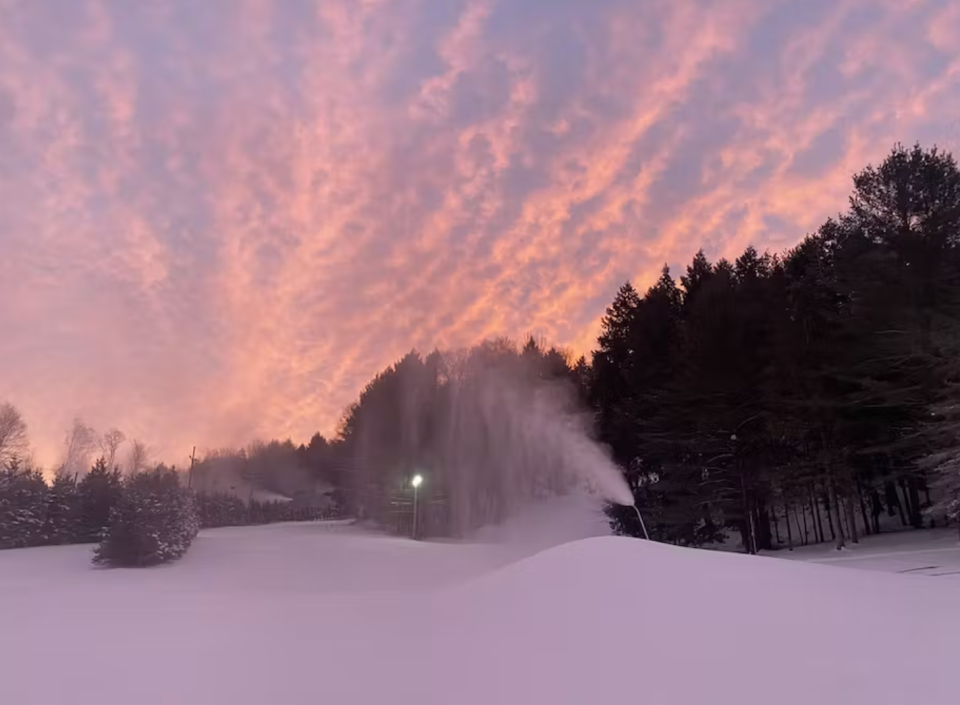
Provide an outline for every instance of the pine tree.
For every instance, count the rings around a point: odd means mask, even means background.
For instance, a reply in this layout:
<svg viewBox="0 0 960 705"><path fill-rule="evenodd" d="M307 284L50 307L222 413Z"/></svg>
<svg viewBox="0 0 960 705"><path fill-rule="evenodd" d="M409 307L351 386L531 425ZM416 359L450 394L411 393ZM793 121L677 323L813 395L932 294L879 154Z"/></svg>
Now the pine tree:
<svg viewBox="0 0 960 705"><path fill-rule="evenodd" d="M110 521L110 512L119 500L121 492L121 477L118 470L108 470L105 459L99 458L90 472L82 478L78 484L79 506L79 522L77 536L77 541L83 543L94 543L100 541Z"/></svg>
<svg viewBox="0 0 960 705"><path fill-rule="evenodd" d="M671 378L674 361L674 351L678 338L682 297L668 269L664 267L657 283L640 300L629 282L621 288L603 320L598 350L594 352L592 400L599 413L602 439L611 446L615 458L626 468L634 467L641 450L641 423L657 405L659 395Z"/></svg>
<svg viewBox="0 0 960 705"><path fill-rule="evenodd" d="M629 387L635 363L634 357L638 344L635 339L640 298L633 286L628 282L621 287L601 322L601 334L598 339L599 347L593 354L593 383L591 387L591 402L598 412L599 424L603 440L611 446L615 458L626 466L636 455L638 449L630 427L631 408L633 404L633 392Z"/></svg>
<svg viewBox="0 0 960 705"><path fill-rule="evenodd" d="M570 372L570 376L576 390L578 399L581 404L587 404L589 401L593 384L593 371L585 356L580 355Z"/></svg>
<svg viewBox="0 0 960 705"><path fill-rule="evenodd" d="M667 459L661 485L680 522L674 530L695 538L702 531L714 532L718 519L742 532L744 546L751 552L757 550L757 524L763 487L759 475L763 445L758 358L764 348L763 308L755 303L766 300L761 292L762 274L756 254L750 249L738 263L739 268L721 260L684 307L683 334L675 355L675 372L652 417L647 437L648 455L659 455ZM743 291L747 285L757 290L748 298Z"/></svg>
<svg viewBox="0 0 960 705"><path fill-rule="evenodd" d="M75 479L67 473L61 471L56 474L48 495L46 518L43 529L44 542L51 545L57 545L74 543L78 540L80 513L80 497Z"/></svg>
<svg viewBox="0 0 960 705"><path fill-rule="evenodd" d="M152 471L131 475L123 481L120 499L112 509L108 527L94 555L94 563L115 566L145 567L175 560L185 554L199 530L200 524L192 492L181 486L178 473L162 466Z"/></svg>
<svg viewBox="0 0 960 705"><path fill-rule="evenodd" d="M29 468L23 468L18 459L14 458L7 462L6 468L0 469L0 548L21 548L42 545L42 529L46 511L47 487L40 472Z"/></svg>
<svg viewBox="0 0 960 705"><path fill-rule="evenodd" d="M690 265L688 265L685 275L681 276L681 283L683 290L683 302L685 307L691 306L704 285L713 274L713 267L704 254L703 250L699 250Z"/></svg>
<svg viewBox="0 0 960 705"><path fill-rule="evenodd" d="M953 156L938 149L925 150L918 144L909 150L897 143L890 155L877 167L869 166L854 177L855 190L850 199L851 215L872 240L886 244L913 266L923 265L915 257L922 257L925 250L929 253L960 245L960 171Z"/></svg>

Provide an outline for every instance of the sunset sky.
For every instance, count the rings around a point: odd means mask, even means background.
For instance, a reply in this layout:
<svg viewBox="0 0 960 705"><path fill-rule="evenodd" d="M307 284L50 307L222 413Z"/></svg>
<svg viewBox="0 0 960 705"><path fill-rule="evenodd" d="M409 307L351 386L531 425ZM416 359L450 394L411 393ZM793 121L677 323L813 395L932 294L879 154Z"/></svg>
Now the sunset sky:
<svg viewBox="0 0 960 705"><path fill-rule="evenodd" d="M147 442L159 457L182 464L194 443L203 448L279 436L304 441L316 430L331 434L344 408L373 374L409 350L470 344L488 335L533 333L582 353L591 349L602 312L625 279L645 287L665 262L679 270L702 245L710 257L734 256L748 244L781 251L845 206L852 173L882 158L897 141L960 147L960 3L950 0L0 0L0 396L22 409L41 463L55 464L69 421L78 414L99 430L114 425Z"/></svg>

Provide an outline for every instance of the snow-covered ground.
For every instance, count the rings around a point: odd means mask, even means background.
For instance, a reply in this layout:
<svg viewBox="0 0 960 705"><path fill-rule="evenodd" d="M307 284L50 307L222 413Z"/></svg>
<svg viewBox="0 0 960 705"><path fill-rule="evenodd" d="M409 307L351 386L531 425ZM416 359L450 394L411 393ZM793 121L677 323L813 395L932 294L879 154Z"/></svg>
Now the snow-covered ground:
<svg viewBox="0 0 960 705"><path fill-rule="evenodd" d="M828 565L684 549L621 538L591 538L532 553L544 543L417 543L365 533L356 528L302 524L204 531L181 562L149 570L97 570L89 565L89 547L58 547L0 552L0 703L22 705L232 705L317 702L464 705L631 702L662 704L802 704L953 702L956 694L957 584L946 579L842 569Z"/></svg>
<svg viewBox="0 0 960 705"><path fill-rule="evenodd" d="M827 564L864 570L921 575L949 580L960 581L960 545L958 541L956 527L945 529L914 531L910 530L861 538L859 545L850 543L842 551L837 551L832 543L797 548L792 553L784 550L769 554L778 557Z"/></svg>

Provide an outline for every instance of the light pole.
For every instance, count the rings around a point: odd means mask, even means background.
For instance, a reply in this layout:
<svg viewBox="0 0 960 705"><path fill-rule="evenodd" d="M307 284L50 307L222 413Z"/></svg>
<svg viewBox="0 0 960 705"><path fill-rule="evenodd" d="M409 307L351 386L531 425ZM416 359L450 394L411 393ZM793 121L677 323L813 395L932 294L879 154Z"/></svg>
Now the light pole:
<svg viewBox="0 0 960 705"><path fill-rule="evenodd" d="M418 489L423 481L423 477L417 473L410 481L414 491L413 508L413 527L412 536L415 541L417 539L418 529Z"/></svg>

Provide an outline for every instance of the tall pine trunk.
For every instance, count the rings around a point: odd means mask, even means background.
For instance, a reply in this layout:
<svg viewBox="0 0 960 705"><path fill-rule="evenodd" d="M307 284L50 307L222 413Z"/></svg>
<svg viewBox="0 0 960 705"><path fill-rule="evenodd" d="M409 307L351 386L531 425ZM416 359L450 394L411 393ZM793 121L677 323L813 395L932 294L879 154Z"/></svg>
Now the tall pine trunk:
<svg viewBox="0 0 960 705"><path fill-rule="evenodd" d="M836 525L836 549L841 551L845 546L845 540L843 528L840 517L839 504L837 500L835 490L832 479L828 477L828 494L830 507L829 511Z"/></svg>
<svg viewBox="0 0 960 705"><path fill-rule="evenodd" d="M853 544L859 544L859 537L856 522L856 517L854 511L854 506L852 494L848 493L845 498L846 502L845 502L847 517L847 524L851 540Z"/></svg>
<svg viewBox="0 0 960 705"><path fill-rule="evenodd" d="M792 552L794 550L792 530L790 522L790 504L786 500L784 503L784 510L786 525L788 546L788 550Z"/></svg>
<svg viewBox="0 0 960 705"><path fill-rule="evenodd" d="M772 523L774 530L777 546L778 544L778 548L782 543L781 537L779 529L779 518L776 513L775 505L773 505L773 511L771 515L772 519Z"/></svg>
<svg viewBox="0 0 960 705"><path fill-rule="evenodd" d="M754 553L751 535L752 536L750 524L750 518L748 514L739 521L739 528L743 545L746 553L752 555Z"/></svg>
<svg viewBox="0 0 960 705"><path fill-rule="evenodd" d="M892 511L891 504L895 504L896 509L899 514L902 526L907 526L907 522L902 501L898 492L896 483L892 481L888 481L885 486L886 499L888 507L888 512Z"/></svg>
<svg viewBox="0 0 960 705"><path fill-rule="evenodd" d="M772 550L773 546L773 531L771 527L771 513L765 501L754 493L754 513L755 519L754 524L756 533L755 540L758 552L761 550Z"/></svg>
<svg viewBox="0 0 960 705"><path fill-rule="evenodd" d="M832 541L836 539L837 535L834 523L834 503L831 499L832 491L832 487L829 487L826 493L821 499L827 514L828 526ZM820 506L818 506L818 514L820 510Z"/></svg>
<svg viewBox="0 0 960 705"><path fill-rule="evenodd" d="M818 504L816 503L815 491L812 486L810 489L810 495L811 517L813 525L814 533L817 543L822 543L825 541L825 537L823 529L822 519Z"/></svg>
<svg viewBox="0 0 960 705"><path fill-rule="evenodd" d="M903 506L907 519L906 524L912 526L914 525L914 517L916 513L915 509L912 505L907 485L905 478L901 477L898 481L898 485L903 496Z"/></svg>
<svg viewBox="0 0 960 705"><path fill-rule="evenodd" d="M923 519L919 491L919 483L915 475L911 475L907 480L907 483L912 511L911 516L911 524L916 528L923 528Z"/></svg>
<svg viewBox="0 0 960 705"><path fill-rule="evenodd" d="M877 536L881 533L880 518L883 512L882 502L878 491L874 487L870 494L871 514L873 521L874 532Z"/></svg>
<svg viewBox="0 0 960 705"><path fill-rule="evenodd" d="M816 513L816 519L819 536L819 542L823 543L827 541L826 537L826 533L824 529L823 514L820 504L814 498L814 506Z"/></svg>
<svg viewBox="0 0 960 705"><path fill-rule="evenodd" d="M803 528L802 541L802 545L806 546L809 542L809 534L806 515L806 508L802 498L802 496L799 503L799 510L800 518L798 520L798 532L800 527L800 520L802 519Z"/></svg>
<svg viewBox="0 0 960 705"><path fill-rule="evenodd" d="M748 497L742 464L737 460L738 465L741 494L743 525L742 533L745 547L747 553L752 555L756 553L756 544L752 510Z"/></svg>
<svg viewBox="0 0 960 705"><path fill-rule="evenodd" d="M858 479L856 487L857 494L861 510L861 514L864 527L865 535L869 536L871 533L871 528L865 501L861 484Z"/></svg>

